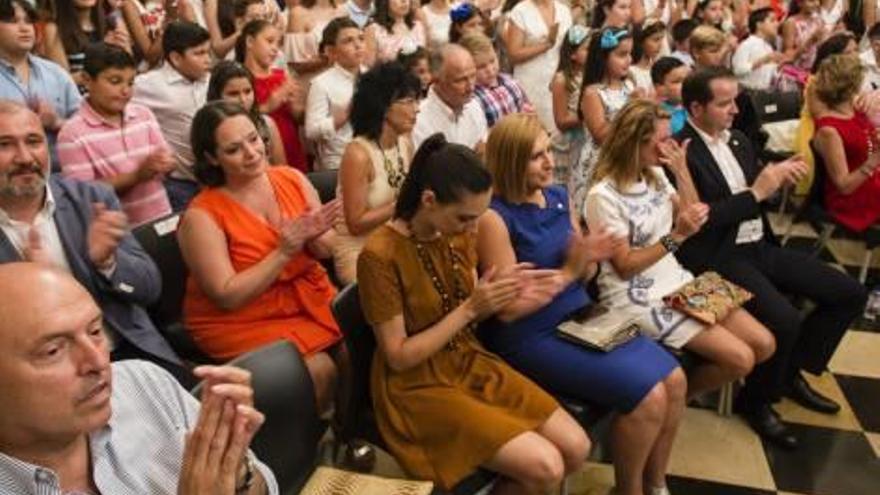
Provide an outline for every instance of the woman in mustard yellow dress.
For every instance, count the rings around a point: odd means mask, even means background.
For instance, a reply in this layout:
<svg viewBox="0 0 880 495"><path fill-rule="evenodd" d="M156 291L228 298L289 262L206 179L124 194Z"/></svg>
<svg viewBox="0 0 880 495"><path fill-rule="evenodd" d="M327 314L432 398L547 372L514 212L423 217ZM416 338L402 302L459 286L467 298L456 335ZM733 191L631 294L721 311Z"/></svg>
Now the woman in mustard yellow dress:
<svg viewBox="0 0 880 495"><path fill-rule="evenodd" d="M517 297L525 297L524 283L535 283L541 273L521 267L500 274L491 268L476 281L476 221L489 205L492 180L476 155L465 147L447 143L440 133L426 140L416 154L400 194L393 220L370 234L357 264L360 295L366 317L373 327L379 345L372 367L371 386L378 427L390 451L412 476L433 481L447 490L481 466L503 476L491 493L542 493L581 466L590 447L585 431L547 393L482 347L472 332L475 325Z"/></svg>

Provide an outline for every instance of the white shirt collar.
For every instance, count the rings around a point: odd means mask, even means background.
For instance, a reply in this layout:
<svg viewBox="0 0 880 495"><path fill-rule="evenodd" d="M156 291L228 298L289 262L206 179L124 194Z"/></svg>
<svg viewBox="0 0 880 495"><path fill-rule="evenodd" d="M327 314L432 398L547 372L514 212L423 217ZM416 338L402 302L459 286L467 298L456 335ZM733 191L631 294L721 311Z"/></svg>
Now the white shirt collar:
<svg viewBox="0 0 880 495"><path fill-rule="evenodd" d="M715 146L721 144L728 144L731 136L729 129L723 130L718 137L713 137L705 132L689 117L688 117L687 121L707 146Z"/></svg>
<svg viewBox="0 0 880 495"><path fill-rule="evenodd" d="M470 101L467 103L457 112L448 105L437 93L432 85L429 89L427 98L431 101L433 101L444 117L450 121L455 122L463 113Z"/></svg>
<svg viewBox="0 0 880 495"><path fill-rule="evenodd" d="M334 63L332 67L335 71L345 78L354 82L356 78L360 73L360 70L356 72L352 72L344 68L337 63Z"/></svg>
<svg viewBox="0 0 880 495"><path fill-rule="evenodd" d="M37 217L52 218L56 208L56 204L49 182L47 175L46 179L44 203L37 215ZM9 217L8 213L0 207L0 225L8 226L12 226L16 221Z"/></svg>
<svg viewBox="0 0 880 495"><path fill-rule="evenodd" d="M186 84L200 84L207 83L208 75L204 76L201 80L193 81L183 75L175 68L174 68L170 62L166 60L158 70L161 74L166 83L170 85L183 83Z"/></svg>

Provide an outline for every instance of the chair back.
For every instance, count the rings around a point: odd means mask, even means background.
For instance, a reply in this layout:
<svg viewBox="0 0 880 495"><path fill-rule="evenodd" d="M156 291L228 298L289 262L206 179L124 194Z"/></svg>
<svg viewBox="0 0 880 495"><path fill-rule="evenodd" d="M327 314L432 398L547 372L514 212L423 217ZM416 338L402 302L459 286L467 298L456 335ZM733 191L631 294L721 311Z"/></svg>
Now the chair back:
<svg viewBox="0 0 880 495"><path fill-rule="evenodd" d="M306 175L319 194L321 203L326 203L332 201L336 196L338 176L338 170L322 170L310 172Z"/></svg>
<svg viewBox="0 0 880 495"><path fill-rule="evenodd" d="M792 120L799 120L802 103L802 96L800 91L790 91L782 92L770 90L752 90L750 95L756 114L762 125Z"/></svg>
<svg viewBox="0 0 880 495"><path fill-rule="evenodd" d="M229 364L250 371L256 409L265 415L265 421L253 440L251 447L259 459L271 468L277 480L282 494L295 494L299 493L316 467L318 460L318 445L326 429L326 424L319 419L312 380L303 359L296 347L288 341L280 341L240 356Z"/></svg>
<svg viewBox="0 0 880 495"><path fill-rule="evenodd" d="M163 328L180 321L182 317L182 308L188 271L179 248L176 232L180 217L180 213L175 213L137 227L133 231L134 236L159 269L162 280L162 290L160 299L149 309L150 315L156 325Z"/></svg>
<svg viewBox="0 0 880 495"><path fill-rule="evenodd" d="M354 439L363 439L381 446L382 442L375 425L370 388L371 366L376 347L376 343L372 328L367 322L362 311L357 284L351 284L338 293L332 304L333 314L343 334L350 361L348 373L341 377L337 415L339 422L339 441L347 443Z"/></svg>

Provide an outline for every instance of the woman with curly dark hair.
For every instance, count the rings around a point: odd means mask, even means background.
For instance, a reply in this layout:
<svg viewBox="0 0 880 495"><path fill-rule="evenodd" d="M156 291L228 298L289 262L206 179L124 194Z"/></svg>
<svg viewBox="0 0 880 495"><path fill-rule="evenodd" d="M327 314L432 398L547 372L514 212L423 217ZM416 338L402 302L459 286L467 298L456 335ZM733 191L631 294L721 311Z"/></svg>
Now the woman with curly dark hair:
<svg viewBox="0 0 880 495"><path fill-rule="evenodd" d="M344 222L336 223L337 238L332 249L337 278L345 284L355 281L357 259L367 235L392 217L395 201L414 154L410 133L415 122L421 88L419 80L400 64L395 62L379 65L361 76L356 86L352 101L351 120L354 138L345 149L340 166L340 194L343 201Z"/></svg>
<svg viewBox="0 0 880 495"><path fill-rule="evenodd" d="M366 44L366 64L371 66L377 63L394 61L403 47L409 45L426 47L426 34L424 25L416 19L411 4L411 0L376 0L373 21L365 30Z"/></svg>

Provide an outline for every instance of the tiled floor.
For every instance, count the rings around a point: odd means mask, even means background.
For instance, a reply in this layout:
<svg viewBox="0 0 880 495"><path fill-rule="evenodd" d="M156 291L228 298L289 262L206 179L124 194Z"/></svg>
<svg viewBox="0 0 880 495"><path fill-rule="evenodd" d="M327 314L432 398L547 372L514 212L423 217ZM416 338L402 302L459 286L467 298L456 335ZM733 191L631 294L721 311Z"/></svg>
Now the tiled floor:
<svg viewBox="0 0 880 495"><path fill-rule="evenodd" d="M738 417L723 417L710 410L688 409L675 444L670 466L669 489L675 495L880 495L880 322L860 321L855 322L838 349L830 365L830 372L810 380L815 387L841 403L843 411L833 416L812 413L788 401L778 404L777 409L799 437L802 446L794 452L783 451L765 443ZM582 471L569 478L569 494L574 495L607 495L613 484L613 469L606 463L588 463ZM859 243L833 238L828 248L820 254L823 259L855 274L862 259ZM789 245L795 249L809 249L816 234L809 227L799 225ZM880 252L869 274L868 286L880 285ZM388 475L402 475L391 459L383 458L378 470ZM782 233L787 226L787 218L773 218L774 230Z"/></svg>

